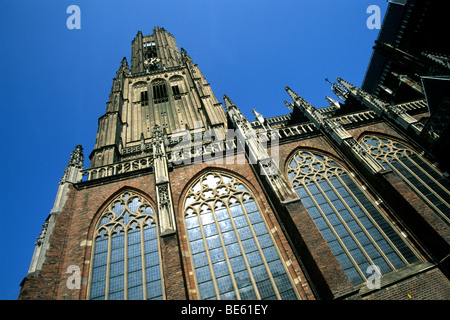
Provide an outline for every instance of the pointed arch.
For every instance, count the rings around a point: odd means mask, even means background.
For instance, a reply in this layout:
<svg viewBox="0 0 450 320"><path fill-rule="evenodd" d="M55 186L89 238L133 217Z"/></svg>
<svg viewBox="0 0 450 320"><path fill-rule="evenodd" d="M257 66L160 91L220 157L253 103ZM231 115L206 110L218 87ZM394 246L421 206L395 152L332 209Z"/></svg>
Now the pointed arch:
<svg viewBox="0 0 450 320"><path fill-rule="evenodd" d="M112 202L120 195L127 191L132 192L138 194L147 200L152 208L156 208L156 204L150 195L137 188L127 185L121 187L108 196L102 203L98 208L91 221L89 228L89 238L91 238L93 234L95 228L99 222L100 217ZM155 213L156 215L156 210Z"/></svg>
<svg viewBox="0 0 450 320"><path fill-rule="evenodd" d="M211 164L195 173L187 182L182 190L179 194L175 202L179 204L176 211L181 214L184 210L184 204L186 200L187 194L197 181L208 172L213 172L230 176L236 179L241 181L249 190L253 194L257 194L258 192L254 185L243 175L229 169ZM263 211L266 209L262 207ZM182 218L182 216L179 217Z"/></svg>
<svg viewBox="0 0 450 320"><path fill-rule="evenodd" d="M324 153L305 149L299 149L289 158L286 170L289 181L300 198L307 211L351 283L355 286L364 283L373 272L368 271L370 266L376 265L382 274L392 272L417 262L419 258L410 244L403 239L399 232L387 218L383 210L370 197L366 190L359 185L353 176L339 161Z"/></svg>
<svg viewBox="0 0 450 320"><path fill-rule="evenodd" d="M255 196L247 184L235 176L220 170L208 170L195 178L189 185L183 201L182 218L187 235L189 259L193 273L194 282L200 299L298 299L298 293L282 259Z"/></svg>
<svg viewBox="0 0 450 320"><path fill-rule="evenodd" d="M450 225L450 181L446 176L430 163L409 145L399 139L375 133L365 133L360 136L359 141L360 145L364 148L387 170L391 170L397 175L423 200L434 210L438 217L448 225Z"/></svg>
<svg viewBox="0 0 450 320"><path fill-rule="evenodd" d="M158 231L158 222L155 212L154 207L148 199L140 193L129 188L119 190L107 203L102 209L101 213L95 221L92 238L92 246L87 298L95 300L103 299L110 300L121 300L164 299L164 292Z"/></svg>

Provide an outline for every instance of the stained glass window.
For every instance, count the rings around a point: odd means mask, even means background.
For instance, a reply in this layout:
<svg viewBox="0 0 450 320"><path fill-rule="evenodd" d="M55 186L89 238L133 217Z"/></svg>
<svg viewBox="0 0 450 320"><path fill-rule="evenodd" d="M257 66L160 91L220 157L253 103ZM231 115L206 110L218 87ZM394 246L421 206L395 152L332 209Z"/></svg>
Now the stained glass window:
<svg viewBox="0 0 450 320"><path fill-rule="evenodd" d="M296 292L264 219L253 195L243 183L234 177L214 172L203 175L189 190L185 203L185 220L195 274L196 282L201 299L298 299Z"/></svg>
<svg viewBox="0 0 450 320"><path fill-rule="evenodd" d="M156 217L150 204L145 198L133 192L124 192L109 205L100 218L94 235L93 248L93 256L88 293L90 300L121 300L164 299L162 282Z"/></svg>
<svg viewBox="0 0 450 320"><path fill-rule="evenodd" d="M400 269L419 260L413 250L387 219L381 209L376 205L343 167L327 156L305 151L298 151L289 161L288 175L293 186L309 214L350 281L354 286L363 283L373 273L367 274L367 268L372 265L379 267L382 274L388 273Z"/></svg>

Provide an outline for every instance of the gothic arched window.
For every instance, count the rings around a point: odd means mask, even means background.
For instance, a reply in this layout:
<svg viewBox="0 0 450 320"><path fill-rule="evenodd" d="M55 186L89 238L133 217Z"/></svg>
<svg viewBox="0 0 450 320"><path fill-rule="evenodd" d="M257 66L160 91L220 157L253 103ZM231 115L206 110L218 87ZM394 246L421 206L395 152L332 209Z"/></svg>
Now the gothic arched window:
<svg viewBox="0 0 450 320"><path fill-rule="evenodd" d="M352 175L340 165L327 156L305 151L299 151L289 160L288 177L306 209L352 284L357 285L363 283L373 272L368 272L368 267L372 265L377 266L382 274L397 270L418 261L418 257L386 218L377 204L370 200L364 189L358 186Z"/></svg>
<svg viewBox="0 0 450 320"><path fill-rule="evenodd" d="M130 191L126 191L113 200L108 206L100 217L94 232L90 278L88 290L88 299L98 300L100 299L119 300L163 299L164 295L161 272L157 220L149 202L140 195Z"/></svg>
<svg viewBox="0 0 450 320"><path fill-rule="evenodd" d="M450 182L446 177L415 152L400 143L393 140L372 135L366 135L361 138L360 144L369 151L374 158L387 170L391 169L394 172L410 186L414 192L420 196L447 224L450 224Z"/></svg>
<svg viewBox="0 0 450 320"><path fill-rule="evenodd" d="M220 173L215 172L204 174L189 190L185 201L184 214L197 288L201 299L298 299L292 281L287 272L279 253L253 195L243 183L234 177Z"/></svg>

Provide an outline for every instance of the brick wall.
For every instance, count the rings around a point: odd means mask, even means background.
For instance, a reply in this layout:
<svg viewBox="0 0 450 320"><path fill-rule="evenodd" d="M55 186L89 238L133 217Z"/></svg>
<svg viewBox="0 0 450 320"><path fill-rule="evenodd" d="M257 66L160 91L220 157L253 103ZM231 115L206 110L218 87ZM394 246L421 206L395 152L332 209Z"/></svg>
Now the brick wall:
<svg viewBox="0 0 450 320"><path fill-rule="evenodd" d="M97 221L106 206L117 196L125 190L132 190L142 195L149 200L155 210L155 198L154 181L152 173L144 173L119 180L109 178L95 182L81 183L70 189L65 207L59 215L53 232L51 236L51 246L47 252L47 257L41 271L24 281L19 299L86 299L87 285L89 277L93 232ZM283 260L287 263L290 274L302 299L313 299L314 297L300 266L266 198L257 178L248 164L239 164L235 160L233 164L214 165L204 163L199 165L177 166L169 173L171 182L172 193L177 223L178 234L164 237L160 239L160 245L163 263L163 271L165 279L165 291L167 299L198 299L193 280L193 271L188 252L188 243L182 215L184 198L190 184L194 182L203 173L209 170L214 170L232 175L243 181L249 189L253 192L275 241L280 250ZM82 284L80 290L71 290L67 288L66 282L70 275L65 272L71 264L81 268Z"/></svg>

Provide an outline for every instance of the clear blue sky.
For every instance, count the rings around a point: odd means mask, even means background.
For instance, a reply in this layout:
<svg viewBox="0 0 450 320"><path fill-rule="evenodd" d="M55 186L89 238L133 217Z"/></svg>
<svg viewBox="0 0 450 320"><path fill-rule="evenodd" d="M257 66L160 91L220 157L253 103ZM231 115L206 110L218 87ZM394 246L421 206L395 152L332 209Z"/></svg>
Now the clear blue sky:
<svg viewBox="0 0 450 320"><path fill-rule="evenodd" d="M0 234L0 299L16 299L20 288L19 284L27 272L34 248L34 243L52 207L60 179L75 145L83 144L86 168L89 164L88 156L94 145L97 128L97 120L105 111L113 77L124 55L130 64L131 42L138 30L151 35L154 26L163 27L175 36L179 48L183 47L198 64L219 100L226 94L238 105L243 113L253 121L253 107L266 117L289 113L282 100L290 100L283 88L287 85L318 108L326 105L325 95L333 95L325 78L334 79L341 77L357 85L361 85L379 30L366 28L367 7L374 4L379 6L383 18L388 3L383 0L183 0L102 1L58 0L0 0L1 6L0 50L1 130L0 148L1 188L3 208L0 213L3 228ZM81 8L81 30L68 30L66 8L73 3Z"/></svg>

